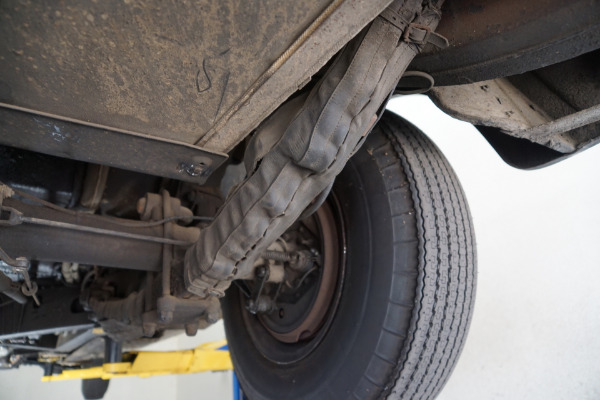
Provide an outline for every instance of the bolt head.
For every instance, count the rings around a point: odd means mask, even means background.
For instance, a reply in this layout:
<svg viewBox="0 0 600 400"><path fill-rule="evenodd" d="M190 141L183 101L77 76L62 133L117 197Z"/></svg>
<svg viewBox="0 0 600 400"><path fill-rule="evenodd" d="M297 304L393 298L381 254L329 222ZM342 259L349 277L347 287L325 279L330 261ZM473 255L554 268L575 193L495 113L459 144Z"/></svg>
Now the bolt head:
<svg viewBox="0 0 600 400"><path fill-rule="evenodd" d="M260 266L256 268L256 272L255 273L258 278L263 278L266 274L266 269L264 266Z"/></svg>
<svg viewBox="0 0 600 400"><path fill-rule="evenodd" d="M181 162L178 167L178 172L182 173L186 173L193 177L200 176L206 171L207 167L206 163L202 162L192 163L185 162Z"/></svg>

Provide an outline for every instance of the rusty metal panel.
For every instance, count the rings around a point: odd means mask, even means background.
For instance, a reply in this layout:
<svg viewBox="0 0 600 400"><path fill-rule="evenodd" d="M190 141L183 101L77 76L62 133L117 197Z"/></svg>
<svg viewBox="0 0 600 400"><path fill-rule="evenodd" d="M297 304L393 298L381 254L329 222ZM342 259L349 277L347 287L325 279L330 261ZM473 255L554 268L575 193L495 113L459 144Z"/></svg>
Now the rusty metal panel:
<svg viewBox="0 0 600 400"><path fill-rule="evenodd" d="M46 1L0 1L0 102L80 120L189 143L196 143L212 125L327 7L331 0L310 0L284 1L274 0L238 1L234 0L212 1L146 1L124 0L83 1L75 0Z"/></svg>

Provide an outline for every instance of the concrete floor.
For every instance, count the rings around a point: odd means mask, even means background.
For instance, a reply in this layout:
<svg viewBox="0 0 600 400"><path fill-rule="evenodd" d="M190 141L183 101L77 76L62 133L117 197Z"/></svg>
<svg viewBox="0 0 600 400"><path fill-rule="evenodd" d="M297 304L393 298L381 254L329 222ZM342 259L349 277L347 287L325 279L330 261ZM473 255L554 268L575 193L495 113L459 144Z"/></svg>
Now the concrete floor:
<svg viewBox="0 0 600 400"><path fill-rule="evenodd" d="M412 96L394 100L389 107L420 127L438 144L455 169L465 189L474 219L478 245L479 263L478 293L471 330L460 361L438 400L502 399L551 400L567 399L595 400L600 398L600 303L600 189L597 175L600 168L600 145L559 164L538 171L522 172L506 166L473 127L444 115L425 96ZM132 378L112 381L106 399L231 399L231 374L211 373L188 376L145 379ZM25 368L19 371L0 371L0 399L76 399L79 395L79 382L40 383L41 369ZM223 338L222 326L218 325L199 334L195 341L184 337L170 340L161 347L189 348L200 342Z"/></svg>

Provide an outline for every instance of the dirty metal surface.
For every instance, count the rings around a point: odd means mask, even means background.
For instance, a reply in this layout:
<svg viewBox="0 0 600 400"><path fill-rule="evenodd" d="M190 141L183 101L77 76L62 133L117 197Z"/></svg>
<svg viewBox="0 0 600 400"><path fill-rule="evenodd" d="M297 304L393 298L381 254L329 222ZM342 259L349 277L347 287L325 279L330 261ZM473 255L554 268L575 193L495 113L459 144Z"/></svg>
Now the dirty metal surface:
<svg viewBox="0 0 600 400"><path fill-rule="evenodd" d="M101 126L74 120L64 120L48 114L41 115L26 109L16 108L0 103L0 144L56 156L115 167L155 175L202 184L214 170L228 157L224 154L206 151L198 147L183 143L135 133L115 130Z"/></svg>
<svg viewBox="0 0 600 400"><path fill-rule="evenodd" d="M572 153L578 149L596 142L599 136L597 124L600 120L600 104L557 118L552 117L548 112L505 78L498 79L486 81L465 85L447 86L433 89L431 96L435 103L442 109L455 117L478 126L486 126L499 128L503 133L542 145L560 153Z"/></svg>
<svg viewBox="0 0 600 400"><path fill-rule="evenodd" d="M598 142L600 138L600 74L598 63L600 59L600 51L594 51L569 60L522 74L470 84L437 87L432 90L430 95L437 105L451 115L479 126L494 127L499 129L499 133L503 133L541 145L560 153L573 154ZM511 149L516 148L515 142L510 143L506 140L499 140L495 143L510 145ZM498 136L489 129L485 129L485 134Z"/></svg>
<svg viewBox="0 0 600 400"><path fill-rule="evenodd" d="M494 126L509 132L516 132L521 131L550 122L552 118L540 107L504 78L491 80L470 84L439 87L432 90L431 97L438 106L456 118L469 122L475 125Z"/></svg>
<svg viewBox="0 0 600 400"><path fill-rule="evenodd" d="M198 143L204 147L221 151L229 151L254 129L290 96L309 81L312 76L352 38L390 4L392 0L335 0L290 47L257 81L253 83L239 99L204 136Z"/></svg>
<svg viewBox="0 0 600 400"><path fill-rule="evenodd" d="M98 2L68 0L52 3L9 0L0 4L0 102L117 128L202 146L217 151L229 151L326 63L339 49L387 6L392 0L302 0L291 2L272 0L249 1L235 0L162 3L157 0L142 2L109 0Z"/></svg>
<svg viewBox="0 0 600 400"><path fill-rule="evenodd" d="M300 0L292 2L273 0L247 1L144 1L118 0L45 2L8 0L0 2L0 102L76 119L188 143L195 143L213 124L319 15L330 4L331 0Z"/></svg>
<svg viewBox="0 0 600 400"><path fill-rule="evenodd" d="M513 0L455 0L446 2L442 8L443 16L437 31L449 39L450 47L441 51L428 45L423 54L417 57L411 65L410 69L425 71L433 76L437 86L463 84L482 81L521 73L563 61L600 48L600 0L533 0L529 1Z"/></svg>

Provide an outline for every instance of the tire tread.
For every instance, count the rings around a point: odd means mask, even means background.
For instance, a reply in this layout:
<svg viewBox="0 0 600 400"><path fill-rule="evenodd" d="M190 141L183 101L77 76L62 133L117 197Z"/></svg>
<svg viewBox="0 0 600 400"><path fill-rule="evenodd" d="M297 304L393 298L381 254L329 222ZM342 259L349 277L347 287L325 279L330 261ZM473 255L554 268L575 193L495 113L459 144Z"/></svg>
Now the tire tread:
<svg viewBox="0 0 600 400"><path fill-rule="evenodd" d="M377 148L369 152L379 165L391 204L401 176L405 181L401 186L412 194L413 210L392 214L391 219L411 216L414 227L419 233L419 265L410 266L418 271L417 283L413 298L414 304L410 326L392 328L385 322L385 331L404 336L406 340L388 384L381 395L393 399L431 399L437 396L448 378L462 349L470 321L474 303L475 273L474 239L471 218L462 188L450 166L434 144L415 127L399 117L387 112L372 134L382 136L390 146L379 143ZM393 251L402 251L398 246L415 242L414 235L394 228ZM405 302L399 304L390 297L388 307L406 306ZM395 163L390 163L390 157L395 158Z"/></svg>

